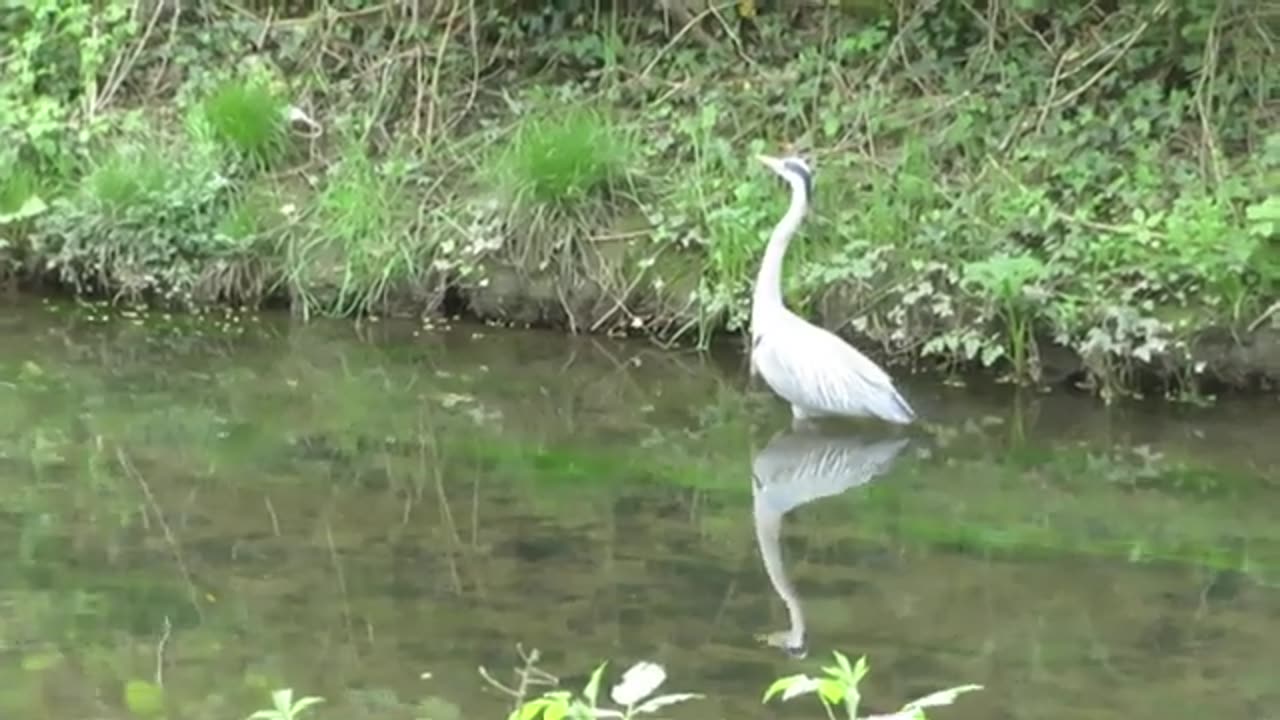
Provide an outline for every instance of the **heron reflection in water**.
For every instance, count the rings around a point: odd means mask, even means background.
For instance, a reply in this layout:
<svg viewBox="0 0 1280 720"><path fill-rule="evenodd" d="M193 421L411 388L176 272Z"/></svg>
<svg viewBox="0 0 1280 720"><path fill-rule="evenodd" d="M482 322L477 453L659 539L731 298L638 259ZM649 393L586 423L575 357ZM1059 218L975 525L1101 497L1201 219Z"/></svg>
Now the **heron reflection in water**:
<svg viewBox="0 0 1280 720"><path fill-rule="evenodd" d="M786 573L782 556L780 533L783 516L794 508L823 498L836 496L854 487L865 484L886 472L911 439L905 438L874 440L862 435L826 434L813 430L801 432L792 430L779 433L753 458L753 515L757 541L768 577L786 607L790 622L790 630L769 633L760 638L766 643L780 648L793 657L802 658L807 655L806 627L801 602Z"/></svg>

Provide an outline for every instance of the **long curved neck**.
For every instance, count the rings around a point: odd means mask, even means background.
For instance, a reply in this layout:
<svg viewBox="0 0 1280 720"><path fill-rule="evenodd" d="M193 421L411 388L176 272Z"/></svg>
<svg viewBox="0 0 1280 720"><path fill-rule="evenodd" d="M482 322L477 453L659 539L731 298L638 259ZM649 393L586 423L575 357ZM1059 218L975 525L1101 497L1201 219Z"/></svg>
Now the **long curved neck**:
<svg viewBox="0 0 1280 720"><path fill-rule="evenodd" d="M753 326L756 318L763 314L783 310L781 279L784 257L791 239L802 221L807 209L807 200L804 188L796 182L791 182L792 192L790 206L783 218L773 230L758 273L754 291L752 308Z"/></svg>
<svg viewBox="0 0 1280 720"><path fill-rule="evenodd" d="M761 489L755 488L753 515L758 545L768 578L786 607L791 625L787 631L773 634L777 641L790 648L803 646L806 633L803 611L799 597L785 570L781 547L780 532L783 513L771 508Z"/></svg>

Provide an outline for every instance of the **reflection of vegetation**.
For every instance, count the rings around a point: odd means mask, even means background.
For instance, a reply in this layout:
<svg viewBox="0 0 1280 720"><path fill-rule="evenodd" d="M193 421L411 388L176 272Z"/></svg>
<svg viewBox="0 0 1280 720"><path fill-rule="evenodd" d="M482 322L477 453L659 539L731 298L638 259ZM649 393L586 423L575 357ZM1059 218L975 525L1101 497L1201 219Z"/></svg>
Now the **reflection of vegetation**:
<svg viewBox="0 0 1280 720"><path fill-rule="evenodd" d="M556 662L583 666L616 646L683 659L691 638L700 638L697 686L725 698L777 671L781 658L743 658L707 628L716 606L730 622L754 626L770 593L741 584L734 568L752 573L748 475L755 421L767 435L778 422L717 374L642 347L615 345L550 350L539 335L511 334L497 342L446 332L405 345L353 342L347 328L318 323L285 335L272 323L232 316L191 321L199 334L143 312L102 323L83 316L0 338L0 471L17 480L0 493L0 539L17 552L0 572L0 645L21 650L0 663L0 715L22 717L44 702L59 716L86 714L98 696L118 705L132 680L135 695L164 668L164 701L194 718L236 716L286 681L315 688L352 717L423 695L422 686L396 684L406 668L431 670L433 689L473 683L476 660L513 636L560 648L568 631L577 639ZM1118 678L1145 652L1193 643L1216 662L1268 667L1274 650L1242 643L1274 628L1242 599L1280 582L1280 534L1269 514L1268 447L1259 443L1252 468L1172 447L1129 448L1095 434L1046 437L1030 423L1020 438L977 424L939 430L932 458L903 458L884 482L812 509L796 519L805 536L795 571L808 588L809 614L825 636L847 645L848 602L876 621L857 640L889 677L946 685L949 677L986 678L989 660L1020 669L1027 657L1078 682L1082 656L1113 664ZM1148 601L1166 592L1212 609L1193 628ZM920 673L894 631L948 645L930 655L943 667ZM1035 714L1072 693L1046 688L993 701ZM842 590L865 585L870 572L885 600ZM897 707L920 688L887 685ZM739 669L732 682L713 676L721 660ZM43 694L48 685L87 688L86 694ZM496 716L491 699L478 698L475 716ZM1257 683L1241 665L1242 694ZM911 572L885 571L885 563L911 563Z"/></svg>

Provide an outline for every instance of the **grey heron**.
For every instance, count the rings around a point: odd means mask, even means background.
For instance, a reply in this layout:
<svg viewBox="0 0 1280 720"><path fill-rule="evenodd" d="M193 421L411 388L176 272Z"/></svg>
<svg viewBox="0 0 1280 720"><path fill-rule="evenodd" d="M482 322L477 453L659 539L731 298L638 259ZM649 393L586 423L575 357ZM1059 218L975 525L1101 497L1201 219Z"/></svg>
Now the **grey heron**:
<svg viewBox="0 0 1280 720"><path fill-rule="evenodd" d="M751 367L776 394L791 404L794 421L798 423L824 416L871 417L897 424L910 424L915 418L915 413L883 369L833 333L810 323L789 310L783 304L781 283L783 260L790 241L805 216L813 187L813 172L801 157L777 158L759 155L759 160L784 179L791 188L790 207L772 233L759 269L753 296L751 316Z"/></svg>
<svg viewBox="0 0 1280 720"><path fill-rule="evenodd" d="M757 541L767 575L787 609L790 625L788 630L767 634L762 638L765 643L780 648L793 657L802 658L807 655L806 625L800 600L784 568L780 538L782 518L795 507L840 494L854 487L865 484L886 472L910 440L906 438L872 441L856 436L839 436L808 432L785 431L775 436L752 460L753 517Z"/></svg>

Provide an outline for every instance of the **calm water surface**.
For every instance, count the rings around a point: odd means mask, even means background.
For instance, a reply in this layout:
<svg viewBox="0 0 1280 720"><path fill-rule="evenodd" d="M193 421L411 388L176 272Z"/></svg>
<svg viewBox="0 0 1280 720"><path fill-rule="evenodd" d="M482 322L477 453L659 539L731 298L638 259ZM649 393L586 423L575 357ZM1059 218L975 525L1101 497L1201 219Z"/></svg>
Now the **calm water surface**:
<svg viewBox="0 0 1280 720"><path fill-rule="evenodd" d="M709 695L670 714L680 718L824 717L812 698L762 707L760 694L775 676L818 669L835 649L870 657L867 703L881 713L935 688L973 682L987 688L935 713L938 718L1280 718L1280 403L1271 397L1198 410L1153 404L1106 411L1088 399L905 379L906 392L930 425L905 434L850 426L792 434L786 408L761 388L747 388L742 357L662 352L651 345L476 327L424 330L414 325L292 324L282 317L181 319L82 308L21 305L0 311L0 538L8 552L0 585L0 716L18 718L244 718L280 686L326 697L315 718L504 718L508 701L480 678L479 667L508 683L521 646L542 650L541 667L578 688L597 661L610 659L611 677L635 660L653 659L669 668L668 689Z"/></svg>

